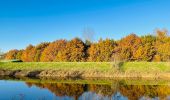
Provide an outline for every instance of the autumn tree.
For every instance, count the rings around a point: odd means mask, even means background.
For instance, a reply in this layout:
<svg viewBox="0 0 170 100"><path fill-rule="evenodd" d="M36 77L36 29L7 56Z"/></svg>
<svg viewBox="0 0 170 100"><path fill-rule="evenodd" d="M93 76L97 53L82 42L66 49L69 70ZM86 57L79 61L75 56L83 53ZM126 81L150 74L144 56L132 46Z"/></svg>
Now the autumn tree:
<svg viewBox="0 0 170 100"><path fill-rule="evenodd" d="M46 62L51 62L53 61L58 62L62 62L66 61L67 62L88 61L101 61L99 62L108 61L112 61L116 59L128 61L170 61L170 38L167 30L157 30L155 31L156 35L155 36L151 35L147 35L139 37L135 34L131 34L119 40L115 41L111 39L107 39L103 40L101 39L97 42L92 42L91 39L90 39L94 32L93 32L86 30L84 33L85 40L84 42L80 39L79 38L75 38L69 41L63 40L58 40L51 43L43 43L39 44L36 46L30 45L24 50L11 50L7 52L5 58L8 59L20 59L27 62L37 62L41 61Z"/></svg>
<svg viewBox="0 0 170 100"><path fill-rule="evenodd" d="M131 34L127 36L126 37L121 39L118 43L118 47L116 49L116 53L120 53L118 54L121 55L121 58L128 61L132 60L136 60L136 56L135 58L136 52L141 44L142 44L141 38L134 34Z"/></svg>
<svg viewBox="0 0 170 100"><path fill-rule="evenodd" d="M23 52L21 58L22 61L29 62L33 62L34 61L35 51L34 49L36 48L32 45L30 45L27 47L26 48Z"/></svg>
<svg viewBox="0 0 170 100"><path fill-rule="evenodd" d="M136 54L133 56L139 61L152 61L156 53L156 50L154 46L155 45L156 37L151 35L145 35L147 36L143 36L141 37L142 43L138 48L137 47Z"/></svg>
<svg viewBox="0 0 170 100"><path fill-rule="evenodd" d="M160 60L158 61L169 61L170 59L170 37L168 35L168 31L166 30L156 30L157 37L155 38L157 38L156 41L155 47L157 51L156 57L158 57L156 58Z"/></svg>
<svg viewBox="0 0 170 100"><path fill-rule="evenodd" d="M49 44L50 43L43 42L45 43L41 43L36 46L35 45L34 54L35 52L34 57L34 62L39 62L41 57L42 53L44 50Z"/></svg>
<svg viewBox="0 0 170 100"><path fill-rule="evenodd" d="M159 44L159 46L157 46L157 55L161 56L160 57L160 60L163 61L169 61L170 59L170 42L165 43Z"/></svg>
<svg viewBox="0 0 170 100"><path fill-rule="evenodd" d="M23 58L21 58L24 50L18 50L18 52L16 56L16 60L17 59L21 60Z"/></svg>
<svg viewBox="0 0 170 100"><path fill-rule="evenodd" d="M79 38L75 38L67 42L66 47L65 46L64 50L59 51L59 52L56 58L57 61L68 61L72 62L81 61L85 61L85 53L86 55L85 50L85 46L84 42L80 39Z"/></svg>
<svg viewBox="0 0 170 100"><path fill-rule="evenodd" d="M51 43L46 47L42 53L41 57L41 61L45 62L58 61L58 59L56 59L56 57L58 54L58 52L63 51L65 48L65 46L67 42L66 40L58 40L56 41Z"/></svg>
<svg viewBox="0 0 170 100"><path fill-rule="evenodd" d="M11 50L6 53L5 58L6 59L8 60L17 59L17 53L20 52L16 49L12 50Z"/></svg>
<svg viewBox="0 0 170 100"><path fill-rule="evenodd" d="M113 40L108 39L104 40L100 39L98 43L95 43L91 45L88 51L89 57L88 61L111 61L111 57L113 53L114 49L116 45L116 42Z"/></svg>

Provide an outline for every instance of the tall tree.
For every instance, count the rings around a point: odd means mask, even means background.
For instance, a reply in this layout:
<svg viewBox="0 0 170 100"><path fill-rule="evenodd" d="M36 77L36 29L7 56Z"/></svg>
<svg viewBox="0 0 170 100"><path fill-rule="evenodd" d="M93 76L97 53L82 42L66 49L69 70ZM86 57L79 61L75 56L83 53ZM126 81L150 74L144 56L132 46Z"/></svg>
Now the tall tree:
<svg viewBox="0 0 170 100"><path fill-rule="evenodd" d="M159 44L159 46L157 46L157 55L159 55L160 56L160 60L163 61L170 61L170 42L165 43Z"/></svg>
<svg viewBox="0 0 170 100"><path fill-rule="evenodd" d="M116 49L118 50L116 52L120 54L122 59L130 61L128 60L136 60L135 56L136 54L136 52L141 44L142 44L141 38L134 34L131 34L127 36L126 37L121 39L118 43L118 47Z"/></svg>
<svg viewBox="0 0 170 100"><path fill-rule="evenodd" d="M161 30L159 29L158 28L155 32L158 39L162 40L163 38L163 40L167 38L168 36L168 31L165 29Z"/></svg>
<svg viewBox="0 0 170 100"><path fill-rule="evenodd" d="M19 60L23 59L21 58L24 50L19 50L16 56L16 59L21 59Z"/></svg>
<svg viewBox="0 0 170 100"><path fill-rule="evenodd" d="M92 61L104 61L102 62L107 61L111 61L111 59L114 49L116 45L116 42L113 40L108 39L104 40L100 39L101 40L97 43L92 44L89 49L88 51L89 57L89 59L87 60Z"/></svg>
<svg viewBox="0 0 170 100"><path fill-rule="evenodd" d="M35 51L34 49L36 48L32 45L30 45L27 47L26 48L23 52L21 58L22 61L29 62L33 62L34 61Z"/></svg>
<svg viewBox="0 0 170 100"><path fill-rule="evenodd" d="M17 59L17 54L19 51L15 49L13 50L11 50L6 53L5 58L6 59L8 60Z"/></svg>
<svg viewBox="0 0 170 100"><path fill-rule="evenodd" d="M147 36L143 36L141 37L142 43L142 45L140 45L136 52L136 54L134 56L137 60L142 61L152 61L156 53L156 50L154 46L156 41L156 37L151 35L145 35Z"/></svg>
<svg viewBox="0 0 170 100"><path fill-rule="evenodd" d="M67 42L66 40L58 40L54 42L49 44L44 50L42 53L41 57L41 61L45 62L58 61L58 59L56 59L56 55L57 56L59 51L63 51L65 48L65 46Z"/></svg>
<svg viewBox="0 0 170 100"><path fill-rule="evenodd" d="M34 54L35 52L34 56L35 54L34 59L35 62L39 62L41 57L42 53L44 50L49 44L50 43L43 42L45 43L41 43L36 46L35 47L34 51L35 49Z"/></svg>
<svg viewBox="0 0 170 100"><path fill-rule="evenodd" d="M170 46L169 48L170 44L170 37L168 35L168 31L166 30L156 30L157 37L155 47L157 51L156 58L157 56L157 62L159 57L160 62L161 61L169 61L170 59Z"/></svg>
<svg viewBox="0 0 170 100"><path fill-rule="evenodd" d="M73 62L78 61L85 61L85 53L86 55L85 50L86 50L84 42L80 39L79 38L76 38L72 39L73 40L67 42L65 49L59 52L56 58L58 62L59 61L69 61Z"/></svg>

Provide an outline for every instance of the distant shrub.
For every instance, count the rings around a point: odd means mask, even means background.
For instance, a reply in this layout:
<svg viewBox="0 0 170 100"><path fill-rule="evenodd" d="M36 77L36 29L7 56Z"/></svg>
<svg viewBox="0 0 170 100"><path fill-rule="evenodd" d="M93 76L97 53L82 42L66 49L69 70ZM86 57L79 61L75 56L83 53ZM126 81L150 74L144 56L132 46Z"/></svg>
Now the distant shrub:
<svg viewBox="0 0 170 100"><path fill-rule="evenodd" d="M3 60L0 62L24 62L22 60L18 59L15 59L11 60Z"/></svg>

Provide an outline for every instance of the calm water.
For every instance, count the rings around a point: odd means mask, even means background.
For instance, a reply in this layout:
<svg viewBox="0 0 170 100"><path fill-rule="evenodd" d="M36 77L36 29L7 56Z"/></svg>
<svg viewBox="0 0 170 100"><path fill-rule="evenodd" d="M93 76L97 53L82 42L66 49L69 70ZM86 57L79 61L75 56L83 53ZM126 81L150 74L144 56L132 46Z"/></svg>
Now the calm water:
<svg viewBox="0 0 170 100"><path fill-rule="evenodd" d="M158 85L155 81L150 84L148 82L142 81L144 82L136 81L132 82L126 81L102 82L92 82L94 81L86 82L82 82L72 81L68 83L69 82L58 82L52 81L48 82L29 80L28 82L27 80L23 81L11 80L7 80L1 79L0 82L0 100L170 100L170 85L167 84L170 82L158 82L162 84ZM147 85L143 84L146 83Z"/></svg>

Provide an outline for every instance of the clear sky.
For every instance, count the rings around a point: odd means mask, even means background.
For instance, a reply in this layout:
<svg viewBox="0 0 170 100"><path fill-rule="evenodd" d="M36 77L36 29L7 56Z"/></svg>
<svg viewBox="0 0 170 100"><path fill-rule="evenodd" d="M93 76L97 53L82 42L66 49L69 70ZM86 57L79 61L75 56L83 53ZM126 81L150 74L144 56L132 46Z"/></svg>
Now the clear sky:
<svg viewBox="0 0 170 100"><path fill-rule="evenodd" d="M53 41L57 39L71 39L75 37L83 38L82 34L84 29L88 27L94 30L95 32L94 40L98 40L100 38L110 38L119 39L126 35L133 32L139 35L141 35L149 33L153 33L154 29L159 28L163 28L170 29L170 0L0 0L0 48L4 51L15 48L20 49L25 48L29 44L35 45L41 42L48 41L48 42Z"/></svg>

